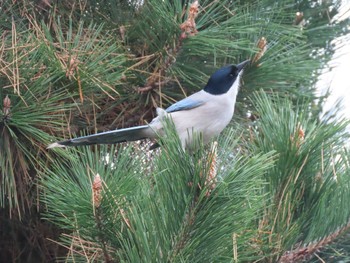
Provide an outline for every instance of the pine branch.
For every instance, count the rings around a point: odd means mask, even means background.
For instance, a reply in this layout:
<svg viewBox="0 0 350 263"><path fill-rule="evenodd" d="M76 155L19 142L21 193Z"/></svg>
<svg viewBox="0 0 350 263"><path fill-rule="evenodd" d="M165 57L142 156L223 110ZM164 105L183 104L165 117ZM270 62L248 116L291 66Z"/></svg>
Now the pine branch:
<svg viewBox="0 0 350 263"><path fill-rule="evenodd" d="M174 47L169 46L165 47L165 52L166 56L160 63L156 68L151 75L147 80L147 84L143 87L139 87L138 90L139 93L147 92L153 89L164 85L168 83L169 79L166 79L164 75L167 70L176 62L176 58L178 54L182 48L183 44L183 40L189 37L196 35L198 32L196 28L195 18L197 17L199 10L199 1L195 0L191 5L189 9L188 8L187 20L180 25L181 33L176 42Z"/></svg>
<svg viewBox="0 0 350 263"><path fill-rule="evenodd" d="M347 222L350 215L348 210L338 204L339 200L348 200L350 193L348 189L349 180L343 176L334 178L336 169L343 170L346 166L346 159L337 140L344 136L345 123L334 123L329 126L325 124L318 124L309 120L309 116L305 116L301 106L294 106L285 99L272 95L261 94L256 96L260 118L257 122L261 124L258 135L252 136L259 148L268 152L275 150L279 156L275 167L269 172L267 177L268 185L267 191L272 198L271 207L266 209L262 218L264 225L263 229L269 233L268 243L275 247L275 253L283 255L281 260L299 260L303 253L310 254L339 234L338 230L329 235L328 234ZM312 242L305 249L299 247L294 250L284 253L284 248L308 241L305 240L320 240L320 236L325 238L318 242ZM336 162L332 154L336 152L339 157ZM334 206L339 207L335 214ZM281 120L278 124L275 120Z"/></svg>
<svg viewBox="0 0 350 263"><path fill-rule="evenodd" d="M318 241L312 242L308 244L294 248L293 250L287 251L282 255L278 262L281 263L286 263L301 262L311 258L315 253L319 251L323 248L331 243L338 237L346 232L350 227L350 221L348 224L340 228L334 232L323 238Z"/></svg>

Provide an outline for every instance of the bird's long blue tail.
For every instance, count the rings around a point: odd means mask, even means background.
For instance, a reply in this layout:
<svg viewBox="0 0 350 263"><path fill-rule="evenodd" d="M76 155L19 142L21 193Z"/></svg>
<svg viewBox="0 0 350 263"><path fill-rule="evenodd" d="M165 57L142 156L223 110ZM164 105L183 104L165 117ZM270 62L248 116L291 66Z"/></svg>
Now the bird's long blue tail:
<svg viewBox="0 0 350 263"><path fill-rule="evenodd" d="M140 126L122 129L109 131L95 134L76 138L63 141L57 142L50 144L47 148L61 147L70 146L78 146L100 144L112 144L129 141L134 141L147 138L153 133L152 129L147 125L143 125L145 126Z"/></svg>

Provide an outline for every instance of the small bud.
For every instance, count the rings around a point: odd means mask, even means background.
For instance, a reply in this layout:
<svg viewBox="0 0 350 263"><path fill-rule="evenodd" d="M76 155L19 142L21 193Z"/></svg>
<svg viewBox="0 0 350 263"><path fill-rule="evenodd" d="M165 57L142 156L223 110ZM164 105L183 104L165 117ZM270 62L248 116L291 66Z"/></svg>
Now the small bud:
<svg viewBox="0 0 350 263"><path fill-rule="evenodd" d="M8 96L7 94L3 101L3 112L4 116L8 116L10 113L11 101L9 97Z"/></svg>
<svg viewBox="0 0 350 263"><path fill-rule="evenodd" d="M190 17L191 15L194 19L198 14L199 10L199 2L200 1L196 0L191 4L189 12Z"/></svg>
<svg viewBox="0 0 350 263"><path fill-rule="evenodd" d="M125 40L126 29L124 25L122 25L119 27L119 31L122 41L126 41Z"/></svg>
<svg viewBox="0 0 350 263"><path fill-rule="evenodd" d="M300 147L303 142L305 138L305 130L304 132L303 128L300 123L298 123L296 129L293 136L292 134L290 138L293 143L295 143L295 145L297 148L301 148Z"/></svg>
<svg viewBox="0 0 350 263"><path fill-rule="evenodd" d="M7 94L3 101L3 104L4 108L10 108L11 104L11 100L9 98Z"/></svg>
<svg viewBox="0 0 350 263"><path fill-rule="evenodd" d="M300 140L304 140L305 136L305 133L301 125L298 132L298 136Z"/></svg>
<svg viewBox="0 0 350 263"><path fill-rule="evenodd" d="M66 71L66 77L68 77L70 79L78 69L78 66L80 62L77 56L78 55L72 55L70 58L69 62L68 60L68 65Z"/></svg>
<svg viewBox="0 0 350 263"><path fill-rule="evenodd" d="M296 14L295 19L293 23L294 25L298 25L302 26L304 24L302 23L304 19L303 16L303 12L296 12Z"/></svg>
<svg viewBox="0 0 350 263"><path fill-rule="evenodd" d="M199 2L200 1L196 0L191 4L187 17L187 20L183 22L180 26L180 28L182 32L180 36L180 38L181 40L186 38L189 36L193 36L197 34L198 32L196 28L196 24L195 19L197 16L199 12Z"/></svg>
<svg viewBox="0 0 350 263"><path fill-rule="evenodd" d="M102 190L102 181L99 174L96 174L94 178L93 185L92 184L93 196L93 203L96 208L98 208L100 206L102 198L101 192Z"/></svg>
<svg viewBox="0 0 350 263"><path fill-rule="evenodd" d="M123 72L122 75L120 79L122 81L127 81L127 78L125 74Z"/></svg>
<svg viewBox="0 0 350 263"><path fill-rule="evenodd" d="M210 160L209 172L206 179L205 183L208 187L209 188L206 194L206 196L210 196L211 191L215 189L217 181L217 148L218 144L216 141L212 144L210 152L210 157L209 162Z"/></svg>
<svg viewBox="0 0 350 263"><path fill-rule="evenodd" d="M258 42L257 44L257 48L259 49L258 53L255 55L252 61L252 63L254 63L261 59L262 55L263 56L267 49L267 41L265 37L261 37Z"/></svg>

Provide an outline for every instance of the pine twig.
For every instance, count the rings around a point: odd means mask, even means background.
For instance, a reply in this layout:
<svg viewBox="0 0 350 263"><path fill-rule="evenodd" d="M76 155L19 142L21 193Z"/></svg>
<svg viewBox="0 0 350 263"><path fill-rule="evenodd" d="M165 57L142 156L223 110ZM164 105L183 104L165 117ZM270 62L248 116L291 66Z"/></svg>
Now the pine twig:
<svg viewBox="0 0 350 263"><path fill-rule="evenodd" d="M197 206L200 194L203 188L205 189L201 183L197 183L196 192L191 206L185 220L185 226L181 232L178 241L174 247L174 251L169 261L172 261L176 254L184 247L185 247L188 236L188 228L193 225L194 221L195 221L198 210ZM217 177L217 147L218 143L215 141L212 145L209 154L209 158L205 159L208 163L209 170L205 176L204 184L207 190L205 196L209 197L212 191L215 189L217 180L216 175ZM193 187L193 182L189 182L188 185L189 187ZM202 165L202 160L200 160L198 164L205 167L205 165ZM201 171L200 175L202 178L203 174Z"/></svg>
<svg viewBox="0 0 350 263"><path fill-rule="evenodd" d="M164 79L164 72L172 66L176 62L176 58L182 46L183 40L198 33L196 26L195 19L199 12L199 1L195 0L191 5L188 12L187 20L180 25L181 34L176 43L175 48L171 48L170 46L166 46L165 49L167 56L161 65L157 67L148 79L146 85L137 89L139 93L142 93L150 91L165 84L169 82L169 79Z"/></svg>
<svg viewBox="0 0 350 263"><path fill-rule="evenodd" d="M290 251L286 251L281 257L278 262L279 263L292 263L299 262L311 257L311 256L322 248L334 241L338 236L342 234L350 228L350 222L348 222L345 226L337 230L319 241L313 242L303 247L299 246L294 249Z"/></svg>
<svg viewBox="0 0 350 263"><path fill-rule="evenodd" d="M102 198L101 191L102 193L102 181L99 174L96 174L92 185L93 197L94 213L96 225L98 229L99 235L99 239L101 243L101 246L105 260L105 262L110 263L114 262L108 252L107 247L107 243L104 237L103 225L102 220L103 222L103 214L100 206Z"/></svg>
<svg viewBox="0 0 350 263"><path fill-rule="evenodd" d="M143 93L149 91L153 89L157 86L163 85L167 83L169 81L167 80L163 80L165 81L154 82L149 85L143 86L145 87L140 87L138 88L138 92Z"/></svg>
<svg viewBox="0 0 350 263"><path fill-rule="evenodd" d="M217 180L217 148L218 144L216 141L212 144L210 152L210 156L209 163L210 161L209 167L209 171L205 181L205 185L206 185L208 189L207 188L206 196L209 197L212 191L215 189Z"/></svg>

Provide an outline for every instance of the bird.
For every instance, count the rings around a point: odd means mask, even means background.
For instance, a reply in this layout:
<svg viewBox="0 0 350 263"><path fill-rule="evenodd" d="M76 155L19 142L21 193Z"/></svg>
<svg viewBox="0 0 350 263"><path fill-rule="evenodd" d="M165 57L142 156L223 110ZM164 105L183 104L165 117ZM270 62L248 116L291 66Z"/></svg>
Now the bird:
<svg viewBox="0 0 350 263"><path fill-rule="evenodd" d="M47 148L90 145L101 144L113 144L150 138L155 140L164 134L164 118L171 118L181 142L181 146L185 149L190 148L195 139L195 134L199 135L205 145L214 137L220 134L225 127L229 124L234 114L235 102L240 85L241 79L245 66L249 64L251 60L247 60L235 65L231 64L223 67L214 72L203 89L173 104L166 109L156 108L157 116L149 124L129 128L119 129L108 131L57 142L50 144Z"/></svg>

